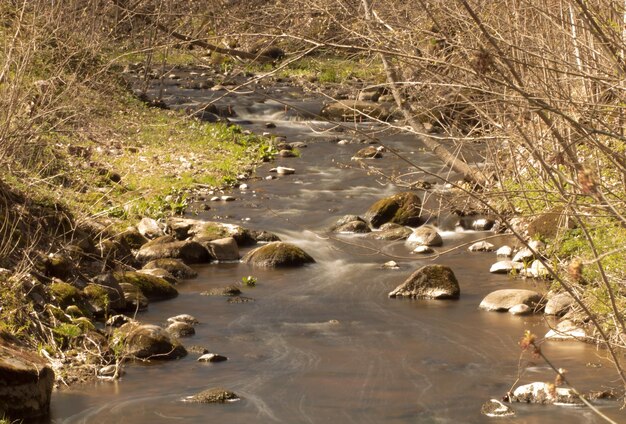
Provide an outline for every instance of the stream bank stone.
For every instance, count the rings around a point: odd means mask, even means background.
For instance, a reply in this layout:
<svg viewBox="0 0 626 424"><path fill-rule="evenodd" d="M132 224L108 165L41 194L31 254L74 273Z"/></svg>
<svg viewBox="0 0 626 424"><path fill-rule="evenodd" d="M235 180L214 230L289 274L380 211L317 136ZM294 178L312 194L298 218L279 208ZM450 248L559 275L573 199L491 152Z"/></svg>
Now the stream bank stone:
<svg viewBox="0 0 626 424"><path fill-rule="evenodd" d="M481 408L481 414L485 415L489 417L502 417L511 416L515 415L515 411L507 405L500 401L495 399L491 399L484 403Z"/></svg>
<svg viewBox="0 0 626 424"><path fill-rule="evenodd" d="M420 197L416 194L412 192L402 192L375 202L366 213L365 218L374 228L378 228L382 225L388 222L413 227L420 225L421 221L421 209L422 203Z"/></svg>
<svg viewBox="0 0 626 424"><path fill-rule="evenodd" d="M163 259L158 259L148 262L142 269L164 269L170 273L175 277L179 279L189 279L197 277L198 273L190 267L180 260L171 258L161 258Z"/></svg>
<svg viewBox="0 0 626 424"><path fill-rule="evenodd" d="M186 349L167 331L161 327L154 325L129 323L122 326L119 330L125 335L124 339L125 353L136 358L143 359L152 359L165 360L181 358L187 354Z"/></svg>
<svg viewBox="0 0 626 424"><path fill-rule="evenodd" d="M389 293L389 297L404 297L424 299L458 299L460 295L460 288L457 280L453 272L449 267L441 265L426 265L413 273L405 282Z"/></svg>
<svg viewBox="0 0 626 424"><path fill-rule="evenodd" d="M0 338L0 417L4 417L18 419L40 417L48 414L50 405L51 393L54 381L54 372L46 361L34 353L28 352L4 339Z"/></svg>
<svg viewBox="0 0 626 424"><path fill-rule="evenodd" d="M124 272L116 273L115 276L120 283L121 284L129 284L139 289L146 298L151 301L165 300L174 298L178 295L178 291L169 283L165 279L151 275L132 271L133 272Z"/></svg>
<svg viewBox="0 0 626 424"><path fill-rule="evenodd" d="M146 244L137 252L136 259L141 262L149 262L158 259L168 258L179 259L187 264L202 263L209 262L210 258L209 253L202 244L195 241L174 241L170 242L158 243L151 242Z"/></svg>
<svg viewBox="0 0 626 424"><path fill-rule="evenodd" d="M516 289L502 289L490 293L481 301L479 308L487 311L506 312L513 307L523 304L533 309L537 309L541 304L543 297L542 295L532 290Z"/></svg>
<svg viewBox="0 0 626 424"><path fill-rule="evenodd" d="M226 238L218 239L205 243L206 248L214 259L221 262L224 261L238 261L240 257L239 250L237 243L233 237L228 237Z"/></svg>
<svg viewBox="0 0 626 424"><path fill-rule="evenodd" d="M265 268L299 267L311 263L315 263L314 259L302 249L294 245L283 242L272 242L251 251L244 256L242 261L256 267Z"/></svg>

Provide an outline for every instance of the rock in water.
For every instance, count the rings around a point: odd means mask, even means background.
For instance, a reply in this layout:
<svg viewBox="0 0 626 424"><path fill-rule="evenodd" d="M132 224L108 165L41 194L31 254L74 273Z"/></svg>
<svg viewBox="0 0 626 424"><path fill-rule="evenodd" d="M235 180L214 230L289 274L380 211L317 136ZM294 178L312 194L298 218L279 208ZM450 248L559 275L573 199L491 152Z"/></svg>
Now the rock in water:
<svg viewBox="0 0 626 424"><path fill-rule="evenodd" d="M524 304L536 310L541 303L543 298L542 295L534 291L521 289L502 289L489 293L480 303L479 308L489 311L505 312L517 305Z"/></svg>
<svg viewBox="0 0 626 424"><path fill-rule="evenodd" d="M509 399L513 402L547 404L568 405L581 405L583 404L579 397L575 394L573 390L569 388L556 387L552 384L541 382L536 382L524 385L516 388Z"/></svg>
<svg viewBox="0 0 626 424"><path fill-rule="evenodd" d="M186 397L184 400L185 402L198 403L221 403L234 402L240 400L240 397L233 392L220 388L213 388L201 392L195 395Z"/></svg>
<svg viewBox="0 0 626 424"><path fill-rule="evenodd" d="M314 259L302 249L292 244L281 242L273 242L251 251L245 255L242 261L257 267L265 268L296 267L311 263L315 263Z"/></svg>
<svg viewBox="0 0 626 424"><path fill-rule="evenodd" d="M410 236L408 237L407 242L410 245L427 246L431 247L436 246L440 246L443 244L443 240L434 227L428 226L423 226L414 230Z"/></svg>
<svg viewBox="0 0 626 424"><path fill-rule="evenodd" d="M49 413L50 400L54 379L54 372L46 361L34 353L28 352L0 338L0 417L25 418L44 416Z"/></svg>
<svg viewBox="0 0 626 424"><path fill-rule="evenodd" d="M125 335L123 344L126 355L142 359L155 359L159 360L176 359L184 356L188 353L183 346L164 329L155 325L129 323L124 325L120 329L121 333Z"/></svg>
<svg viewBox="0 0 626 424"><path fill-rule="evenodd" d="M365 217L370 223L372 227L377 228L386 223L391 222L397 224L415 227L421 223L421 200L419 196L412 192L403 192L378 201L371 206L366 213Z"/></svg>
<svg viewBox="0 0 626 424"><path fill-rule="evenodd" d="M547 303L545 309L545 315L551 315L562 316L575 304L575 300L573 298L570 294L565 292L563 293L557 294L550 298Z"/></svg>
<svg viewBox="0 0 626 424"><path fill-rule="evenodd" d="M480 241L469 246L468 250L472 252L489 252L493 251L494 245L485 241Z"/></svg>
<svg viewBox="0 0 626 424"><path fill-rule="evenodd" d="M458 299L460 295L460 288L457 280L452 270L448 267L440 265L427 265L414 272L405 282L389 293L389 297L405 297L427 299Z"/></svg>
<svg viewBox="0 0 626 424"><path fill-rule="evenodd" d="M177 278L182 279L189 279L197 277L198 273L180 260L176 259L168 258L164 258L162 259L158 259L151 261L144 266L143 269L154 269L158 268L167 270L169 272Z"/></svg>
<svg viewBox="0 0 626 424"><path fill-rule="evenodd" d="M173 242L155 243L150 242L142 246L136 255L136 259L141 262L147 262L158 259L169 258L179 259L186 263L202 263L210 261L210 256L207 250L200 243L193 241L171 241Z"/></svg>
<svg viewBox="0 0 626 424"><path fill-rule="evenodd" d="M495 399L491 399L484 403L481 408L481 413L489 417L502 417L511 416L515 415L515 411L511 408L500 401Z"/></svg>

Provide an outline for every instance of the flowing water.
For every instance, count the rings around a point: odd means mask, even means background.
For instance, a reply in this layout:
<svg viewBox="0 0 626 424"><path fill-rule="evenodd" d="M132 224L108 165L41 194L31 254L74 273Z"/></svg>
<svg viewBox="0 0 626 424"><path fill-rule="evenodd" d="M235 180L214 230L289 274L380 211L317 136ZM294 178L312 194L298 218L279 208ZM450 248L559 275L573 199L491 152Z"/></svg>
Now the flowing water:
<svg viewBox="0 0 626 424"><path fill-rule="evenodd" d="M480 415L481 404L490 398L500 398L517 379L520 350L517 343L526 329L543 336L549 325L542 316L521 317L481 311L476 308L486 293L501 288L543 288L543 283L527 282L487 273L495 258L495 253L469 254L464 247L433 260L412 255L402 242L368 241L358 236L329 237L325 230L342 214L362 214L372 202L399 190L379 177L360 169L350 158L363 144L339 145L328 140L349 136L329 130L330 124L293 118L294 112L285 109L283 100L309 111L319 110L320 102L286 88L271 91L280 101L267 100L263 95L230 96L221 101L232 105L245 127L261 133L267 120L278 124L271 132L287 136L288 141L307 141L300 158L278 159L273 164L294 167L297 174L266 180L270 166L263 166L245 191L234 190L235 202L215 203L198 218L243 224L250 228L268 230L305 249L318 263L304 268L284 270L260 270L233 263L198 265L199 278L180 283L178 299L153 304L138 317L144 322L162 324L170 316L188 312L201 321L193 337L182 340L187 345L201 345L230 358L227 362L213 364L197 363L197 353L180 360L126 366L127 374L118 382L102 382L54 392L51 421L55 423L273 423L476 423L494 420ZM586 344L548 342L542 349L558 366L569 370L568 376L580 390L602 388L604 383L614 382L614 373L603 352ZM459 301L440 301L388 299L387 294L416 269L431 262L451 266L459 280L462 294ZM520 423L588 423L601 422L589 409L513 404L518 415L501 421ZM444 172L440 162L420 148L419 143L411 137L380 133L381 139L432 173ZM256 302L229 305L225 298L201 296L201 292L241 281L248 274L258 278L257 286L243 291ZM184 404L180 399L211 387L222 387L235 391L243 400L223 405ZM225 92L175 89L171 85L166 92L170 102L186 105L204 101ZM443 232L445 249L490 235L490 233L459 231L452 226ZM527 366L519 382L550 381L555 377L539 359ZM411 171L406 163L389 154L374 163L390 175ZM619 421L624 415L615 404L605 403L599 407ZM381 269L381 265L392 258L401 266L398 270ZM360 124L359 129L374 130L374 125ZM506 239L496 239L493 244L502 245Z"/></svg>

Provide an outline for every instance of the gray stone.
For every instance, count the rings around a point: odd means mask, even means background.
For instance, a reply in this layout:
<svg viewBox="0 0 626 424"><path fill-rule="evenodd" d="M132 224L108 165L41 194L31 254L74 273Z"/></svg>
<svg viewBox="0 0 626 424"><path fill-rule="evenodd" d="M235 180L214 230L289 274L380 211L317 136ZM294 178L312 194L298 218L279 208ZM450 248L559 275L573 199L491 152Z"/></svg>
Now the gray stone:
<svg viewBox="0 0 626 424"><path fill-rule="evenodd" d="M519 304L511 307L508 311L510 314L515 315L527 315L532 314L533 311L528 305L524 304Z"/></svg>
<svg viewBox="0 0 626 424"><path fill-rule="evenodd" d="M411 245L417 245L434 247L443 245L443 241L441 237L435 228L430 226L421 226L423 227L416 228L408 238L407 243Z"/></svg>
<svg viewBox="0 0 626 424"><path fill-rule="evenodd" d="M561 316L568 312L575 303L575 301L572 296L568 293L561 293L550 297L546 305L545 310L545 315L552 315Z"/></svg>
<svg viewBox="0 0 626 424"><path fill-rule="evenodd" d="M524 265L518 262L514 262L510 260L503 260L499 261L492 265L489 272L497 274L506 274L510 273L514 271L520 271L524 269Z"/></svg>
<svg viewBox="0 0 626 424"><path fill-rule="evenodd" d="M460 288L457 280L452 270L448 267L440 265L426 265L413 273L405 282L389 293L389 297L403 297L429 299L457 299L460 295Z"/></svg>
<svg viewBox="0 0 626 424"><path fill-rule="evenodd" d="M226 261L238 261L240 257L239 251L237 243L233 237L224 238L211 241L205 244L206 248L214 259L221 262Z"/></svg>
<svg viewBox="0 0 626 424"><path fill-rule="evenodd" d="M505 257L509 258L512 256L512 252L513 252L511 247L506 245L497 249L496 254L499 257Z"/></svg>
<svg viewBox="0 0 626 424"><path fill-rule="evenodd" d="M175 242L153 244L149 243L145 244L136 254L136 259L142 262L149 262L157 259L170 258L179 259L188 264L201 263L209 262L210 258L209 253L202 244L194 241L173 241Z"/></svg>
<svg viewBox="0 0 626 424"><path fill-rule="evenodd" d="M528 262L535 259L535 255L534 254L531 250L527 248L523 248L518 251L514 256L512 260L514 262L520 262L518 263Z"/></svg>
<svg viewBox="0 0 626 424"><path fill-rule="evenodd" d="M517 305L522 304L526 305L535 310L540 307L543 298L541 294L531 290L517 289L502 289L489 293L480 303L479 308L489 311L505 312Z"/></svg>
<svg viewBox="0 0 626 424"><path fill-rule="evenodd" d="M149 303L148 299L142 292L139 288L131 284L127 283L119 283L123 291L126 304L126 310L131 312L144 310L148 307Z"/></svg>

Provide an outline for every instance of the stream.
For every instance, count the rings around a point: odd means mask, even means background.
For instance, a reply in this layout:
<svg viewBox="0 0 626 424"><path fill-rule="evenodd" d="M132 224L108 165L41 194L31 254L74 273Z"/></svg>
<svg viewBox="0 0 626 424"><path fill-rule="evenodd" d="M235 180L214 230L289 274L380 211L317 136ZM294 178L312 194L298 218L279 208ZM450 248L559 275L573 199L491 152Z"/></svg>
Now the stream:
<svg viewBox="0 0 626 424"><path fill-rule="evenodd" d="M50 423L273 423L481 423L496 420L479 414L482 403L491 398L501 398L518 379L519 341L526 329L542 337L550 324L543 315L521 316L481 311L477 306L485 295L500 288L526 288L543 290L546 284L488 273L496 253L468 253L465 246L434 259L415 255L401 242L371 240L355 235L329 235L326 230L344 214L363 214L374 201L402 190L359 167L351 158L365 144L339 144L335 141L355 136L333 130L334 126L285 108L285 103L297 106L300 111L318 112L322 101L292 88L278 86L271 88L272 101L262 89L243 95L229 95L221 100L238 114L231 120L256 133L269 132L287 137L287 142L306 141L299 158L280 158L259 168L245 190L233 189L234 202L210 202L211 208L195 218L235 223L252 229L267 230L306 250L318 263L299 269L259 270L237 262L194 266L200 277L178 284L179 298L153 304L137 317L143 322L163 325L167 318L187 312L200 320L194 336L180 340L187 346L201 345L230 359L220 363L199 363L195 352L178 361L128 364L125 375L117 382L102 381L54 391ZM615 382L615 373L603 350L578 342L546 342L541 348L581 391L602 388L604 382ZM416 269L431 262L451 266L462 288L459 301L389 299L387 294ZM500 421L519 423L599 423L603 421L586 408L512 404L517 415ZM384 142L432 173L449 172L411 136L395 134L370 123L346 125L376 134ZM182 108L225 95L225 91L182 89L176 81L167 82L163 100ZM256 300L248 303L227 303L226 298L199 295L203 291L236 283L249 274L257 278L256 288L243 288L243 295ZM180 399L211 387L223 387L237 393L243 400L228 404L188 404ZM441 219L443 250L494 234L461 230ZM519 384L554 380L554 375L539 358L523 370ZM408 164L387 152L373 163L387 174L400 174L411 171ZM268 180L269 169L278 165L295 168L297 173ZM625 415L616 403L605 402L598 406L615 419ZM382 269L381 264L395 259L400 269ZM490 240L497 248L509 240L504 236ZM276 123L276 128L266 129L265 122Z"/></svg>

